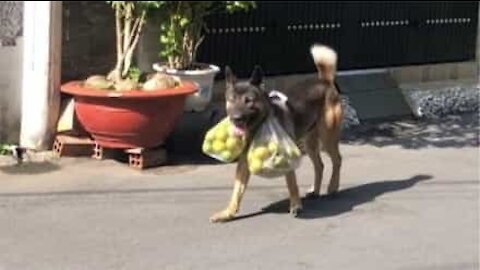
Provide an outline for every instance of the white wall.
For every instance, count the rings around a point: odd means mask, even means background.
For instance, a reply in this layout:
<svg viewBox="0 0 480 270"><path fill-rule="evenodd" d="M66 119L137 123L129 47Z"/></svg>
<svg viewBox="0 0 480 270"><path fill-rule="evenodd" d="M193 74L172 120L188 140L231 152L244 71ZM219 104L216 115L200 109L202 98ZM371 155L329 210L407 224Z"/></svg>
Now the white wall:
<svg viewBox="0 0 480 270"><path fill-rule="evenodd" d="M15 46L0 46L0 143L18 143L20 129L21 107L21 91L22 69L22 57L23 45L22 38L17 38Z"/></svg>
<svg viewBox="0 0 480 270"><path fill-rule="evenodd" d="M477 65L477 79L479 82L480 84L480 6L479 4L478 16L478 20L477 37L477 53L476 51L477 59L476 57Z"/></svg>

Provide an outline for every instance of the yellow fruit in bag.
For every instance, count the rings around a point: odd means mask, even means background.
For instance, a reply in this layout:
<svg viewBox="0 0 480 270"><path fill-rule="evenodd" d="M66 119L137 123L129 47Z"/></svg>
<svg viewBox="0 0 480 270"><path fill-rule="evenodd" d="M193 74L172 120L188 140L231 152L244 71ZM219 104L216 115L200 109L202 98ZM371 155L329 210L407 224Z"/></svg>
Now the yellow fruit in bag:
<svg viewBox="0 0 480 270"><path fill-rule="evenodd" d="M227 139L228 135L228 134L227 130L223 129L220 129L215 132L215 140L221 141L225 141Z"/></svg>
<svg viewBox="0 0 480 270"><path fill-rule="evenodd" d="M278 168L287 167L288 167L288 161L286 157L284 156L276 156L275 158L274 156L273 162L274 166Z"/></svg>
<svg viewBox="0 0 480 270"><path fill-rule="evenodd" d="M261 160L256 158L252 158L249 163L249 168L250 172L254 174L258 173L262 169L263 165L263 164Z"/></svg>
<svg viewBox="0 0 480 270"><path fill-rule="evenodd" d="M292 150L294 156L297 157L301 157L301 152L298 148L294 148L293 151Z"/></svg>
<svg viewBox="0 0 480 270"><path fill-rule="evenodd" d="M210 141L211 141L215 139L215 133L213 131L209 131L209 133L208 131L205 137L205 140Z"/></svg>
<svg viewBox="0 0 480 270"><path fill-rule="evenodd" d="M270 115L262 124L252 139L247 156L248 166L251 173L262 177L271 178L282 176L299 167L302 156L299 149L295 142L290 137L290 136L279 123L275 116Z"/></svg>
<svg viewBox="0 0 480 270"><path fill-rule="evenodd" d="M213 143L212 148L215 153L220 153L225 149L225 145L222 141L216 140Z"/></svg>
<svg viewBox="0 0 480 270"><path fill-rule="evenodd" d="M236 148L237 146L241 146L242 143L241 140L235 137L229 137L226 141L226 145L227 149L232 150Z"/></svg>
<svg viewBox="0 0 480 270"><path fill-rule="evenodd" d="M232 157L232 152L227 150L226 150L221 153L221 157L225 160L230 160Z"/></svg>
<svg viewBox="0 0 480 270"><path fill-rule="evenodd" d="M261 147L258 147L253 151L253 155L254 157L263 161L264 160L270 155L268 148L263 146L259 146Z"/></svg>
<svg viewBox="0 0 480 270"><path fill-rule="evenodd" d="M272 143L271 141L268 145L268 149L271 154L273 154L277 152L278 150L278 143L272 141Z"/></svg>
<svg viewBox="0 0 480 270"><path fill-rule="evenodd" d="M212 150L212 145L210 143L206 142L205 141L202 147L202 151L205 152L211 152Z"/></svg>
<svg viewBox="0 0 480 270"><path fill-rule="evenodd" d="M246 142L245 137L236 133L234 125L230 122L229 118L224 118L222 121L212 128L206 133L202 147L202 152L214 158L224 162L230 162L236 159L243 151L245 147Z"/></svg>

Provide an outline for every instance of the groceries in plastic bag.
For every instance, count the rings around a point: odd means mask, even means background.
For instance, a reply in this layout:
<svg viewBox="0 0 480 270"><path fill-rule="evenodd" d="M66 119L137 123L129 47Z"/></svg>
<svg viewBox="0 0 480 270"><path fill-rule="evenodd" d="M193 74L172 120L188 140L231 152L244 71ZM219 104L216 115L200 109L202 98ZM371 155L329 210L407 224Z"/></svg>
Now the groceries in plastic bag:
<svg viewBox="0 0 480 270"><path fill-rule="evenodd" d="M244 134L237 129L231 122L227 116L220 122L212 128L206 133L202 147L202 152L220 161L225 162L231 162L237 159L244 149L246 145L246 140Z"/></svg>
<svg viewBox="0 0 480 270"><path fill-rule="evenodd" d="M247 155L249 169L252 174L268 178L272 178L282 176L291 171L296 169L300 164L302 156L301 151L295 143L290 137L275 117L271 114L259 128L251 142Z"/></svg>

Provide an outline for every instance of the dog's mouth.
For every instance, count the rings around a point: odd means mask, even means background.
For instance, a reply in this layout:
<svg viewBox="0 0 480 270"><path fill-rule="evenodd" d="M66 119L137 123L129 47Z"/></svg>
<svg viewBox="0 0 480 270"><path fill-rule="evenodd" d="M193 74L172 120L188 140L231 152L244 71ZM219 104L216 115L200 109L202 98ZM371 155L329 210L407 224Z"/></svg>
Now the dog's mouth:
<svg viewBox="0 0 480 270"><path fill-rule="evenodd" d="M242 122L233 121L233 133L237 136L242 136L246 135L247 131L248 128L246 123Z"/></svg>

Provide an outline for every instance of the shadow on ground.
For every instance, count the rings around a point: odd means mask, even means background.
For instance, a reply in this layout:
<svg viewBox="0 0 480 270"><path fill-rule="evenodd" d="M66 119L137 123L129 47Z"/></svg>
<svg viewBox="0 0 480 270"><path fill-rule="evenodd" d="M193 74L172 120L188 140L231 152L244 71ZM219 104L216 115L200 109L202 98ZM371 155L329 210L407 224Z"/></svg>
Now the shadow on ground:
<svg viewBox="0 0 480 270"><path fill-rule="evenodd" d="M32 175L48 173L61 169L59 165L48 161L43 162L31 162L19 164L0 166L0 171L6 174L15 175Z"/></svg>
<svg viewBox="0 0 480 270"><path fill-rule="evenodd" d="M477 147L480 145L479 140L480 127L479 126L479 113L468 113L459 115L451 115L440 119L420 120L412 120L394 121L378 123L369 123L347 130L342 137L344 142L353 145L373 145L379 147L397 145L407 149L416 149L428 147L437 147L441 148L452 147L456 148L469 147Z"/></svg>
<svg viewBox="0 0 480 270"><path fill-rule="evenodd" d="M363 204L374 201L378 197L388 193L404 190L412 187L418 183L433 178L429 175L417 175L408 179L400 180L392 180L370 183L341 190L336 195L330 196L321 196L316 199L302 199L304 209L298 218L305 219L312 219L330 217L344 214L351 211L356 207ZM279 214L285 214L289 213L289 198L268 205L258 212L237 217L236 220L253 217L259 215L272 213Z"/></svg>

